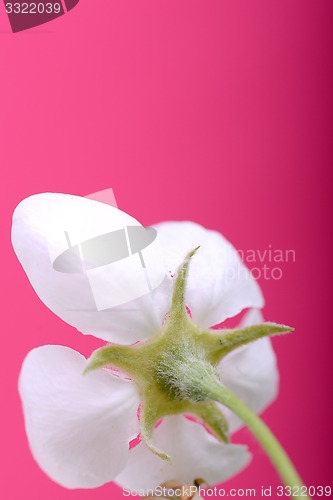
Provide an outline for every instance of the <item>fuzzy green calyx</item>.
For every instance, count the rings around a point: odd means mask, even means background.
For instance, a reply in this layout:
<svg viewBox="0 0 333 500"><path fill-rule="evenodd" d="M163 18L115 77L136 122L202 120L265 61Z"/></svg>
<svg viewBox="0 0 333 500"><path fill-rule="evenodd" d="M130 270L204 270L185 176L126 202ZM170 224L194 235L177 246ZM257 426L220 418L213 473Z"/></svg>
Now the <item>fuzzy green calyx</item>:
<svg viewBox="0 0 333 500"><path fill-rule="evenodd" d="M161 451L157 450L153 442L153 431L156 424L163 417L180 413L193 415L204 423L221 440L228 443L228 429L227 422L219 408L214 401L216 387L220 385L215 368L223 357L239 346L265 336L292 331L289 327L268 323L236 330L206 330L195 325L186 312L185 298L186 284L190 262L199 248L199 246L187 255L177 274L175 282L171 308L167 320L154 337L141 343L130 346L109 345L94 352L88 362L84 373L111 365L126 373L137 385L141 396L142 406L140 421L142 437L150 449L164 459L171 459Z"/></svg>

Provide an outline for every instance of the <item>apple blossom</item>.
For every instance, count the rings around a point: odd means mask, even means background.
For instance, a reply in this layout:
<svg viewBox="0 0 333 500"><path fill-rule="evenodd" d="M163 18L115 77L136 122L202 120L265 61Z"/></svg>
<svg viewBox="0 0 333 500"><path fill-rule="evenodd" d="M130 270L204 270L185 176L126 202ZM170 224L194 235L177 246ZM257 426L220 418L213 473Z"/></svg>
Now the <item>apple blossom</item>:
<svg viewBox="0 0 333 500"><path fill-rule="evenodd" d="M13 219L12 240L15 251L33 287L40 298L55 314L82 332L113 343L100 348L88 360L68 347L50 345L37 348L28 353L22 367L19 383L27 434L32 453L41 468L55 481L68 488L93 488L112 480L127 488L150 488L172 479L182 484L193 484L199 476L211 484L229 478L247 466L250 456L245 446L229 444L229 435L242 425L240 420L228 407L228 400L220 390L229 389L258 414L276 397L278 384L276 361L268 335L287 332L292 328L262 322L263 297L258 285L242 263L236 250L217 232L208 230L192 222L167 222L154 226L159 236L151 247L108 262L107 249L101 247L100 236L124 229L128 244L128 227L142 228L137 221L122 211L102 203L71 195L48 193L33 196L25 200L16 208ZM244 310L249 309L238 328L231 330L213 330L209 329ZM84 241L100 253L95 267L81 248ZM59 270L59 257L65 254L71 256L65 267ZM142 440L130 450L129 442L140 433ZM81 259L82 268L74 267Z"/></svg>

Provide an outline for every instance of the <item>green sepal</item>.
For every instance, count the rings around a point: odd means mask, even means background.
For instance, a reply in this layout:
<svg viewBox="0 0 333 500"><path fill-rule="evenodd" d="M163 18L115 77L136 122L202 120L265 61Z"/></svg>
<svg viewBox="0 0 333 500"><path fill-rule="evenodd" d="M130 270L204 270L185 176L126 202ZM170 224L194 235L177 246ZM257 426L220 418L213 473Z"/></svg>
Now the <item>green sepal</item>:
<svg viewBox="0 0 333 500"><path fill-rule="evenodd" d="M182 414L193 415L209 428L217 438L228 444L228 428L227 421L217 404L214 402L216 393L223 388L219 382L216 367L220 360L234 349L263 337L289 332L294 330L290 327L273 323L268 323L230 330L205 330L197 326L186 313L185 297L186 283L190 261L197 251L198 247L187 254L177 273L170 312L164 324L150 339L131 346L108 345L95 351L88 361L84 373L108 366L114 366L131 378L136 385L142 402L142 409L140 421L141 435L150 450L166 461L172 460L167 454L157 448L154 443L154 428L159 420L170 415Z"/></svg>
<svg viewBox="0 0 333 500"><path fill-rule="evenodd" d="M203 423L212 431L214 435L222 441L227 444L229 443L228 427L228 423L226 419L221 411L215 402L210 401L206 401L193 404L189 411L193 416L200 418L198 419Z"/></svg>
<svg viewBox="0 0 333 500"><path fill-rule="evenodd" d="M127 371L131 364L131 360L133 359L132 352L132 348L129 346L109 345L95 350L89 359L83 373L86 374L91 371L105 367L111 365L121 369Z"/></svg>
<svg viewBox="0 0 333 500"><path fill-rule="evenodd" d="M294 330L292 327L269 322L246 327L227 330L210 330L207 332L202 332L201 339L202 345L204 345L210 362L215 366L221 359L234 350L244 345L265 337L288 333Z"/></svg>
<svg viewBox="0 0 333 500"><path fill-rule="evenodd" d="M164 415L158 411L158 407L155 405L144 403L141 410L140 422L141 436L147 446L153 453L157 455L161 458L171 463L172 461L170 456L157 448L154 443L153 433L155 426L158 422Z"/></svg>

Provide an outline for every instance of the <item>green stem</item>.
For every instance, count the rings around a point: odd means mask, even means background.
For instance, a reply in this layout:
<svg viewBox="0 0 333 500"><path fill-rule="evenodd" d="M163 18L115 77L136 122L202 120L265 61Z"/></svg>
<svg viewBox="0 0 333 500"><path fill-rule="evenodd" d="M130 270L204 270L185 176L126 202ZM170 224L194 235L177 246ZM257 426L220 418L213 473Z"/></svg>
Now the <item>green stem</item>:
<svg viewBox="0 0 333 500"><path fill-rule="evenodd" d="M295 468L284 449L268 427L250 408L224 387L217 384L211 390L210 397L226 406L242 419L258 440L274 465L282 480L286 486L301 488L303 483ZM302 498L309 499L309 495Z"/></svg>

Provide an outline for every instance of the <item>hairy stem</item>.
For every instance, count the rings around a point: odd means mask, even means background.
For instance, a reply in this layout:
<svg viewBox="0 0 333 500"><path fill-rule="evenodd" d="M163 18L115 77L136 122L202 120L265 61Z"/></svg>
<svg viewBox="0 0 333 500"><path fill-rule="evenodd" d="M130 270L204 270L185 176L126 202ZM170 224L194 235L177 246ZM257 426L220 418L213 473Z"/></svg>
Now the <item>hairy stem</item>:
<svg viewBox="0 0 333 500"><path fill-rule="evenodd" d="M300 488L304 485L294 466L284 449L268 427L250 408L224 387L217 384L211 390L210 397L226 406L239 416L252 432L268 455L272 463L275 467L284 484L287 486ZM309 500L310 496L304 496L302 497Z"/></svg>

